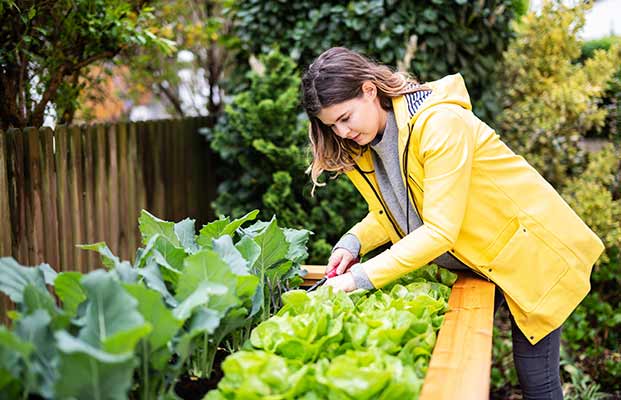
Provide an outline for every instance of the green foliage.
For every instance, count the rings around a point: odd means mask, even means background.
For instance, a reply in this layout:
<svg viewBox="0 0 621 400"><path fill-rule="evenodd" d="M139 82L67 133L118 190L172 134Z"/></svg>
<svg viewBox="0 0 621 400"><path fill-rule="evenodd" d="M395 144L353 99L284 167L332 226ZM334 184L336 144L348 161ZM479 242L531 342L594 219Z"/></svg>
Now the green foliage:
<svg viewBox="0 0 621 400"><path fill-rule="evenodd" d="M599 107L600 100L621 59L621 50L614 46L608 51L596 51L593 56L582 64L576 62L580 55L581 44L576 34L583 27L585 6L570 8L549 1L544 6L540 14L531 13L525 16L516 28L518 36L504 53L502 67L503 111L498 120L499 129L503 137L518 153L523 154L554 186L560 186L566 177L578 174L585 163L584 154L577 145L579 141L591 128L601 129L607 111Z"/></svg>
<svg viewBox="0 0 621 400"><path fill-rule="evenodd" d="M582 44L576 35L584 23L585 4L571 9L557 2L547 2L539 14L529 13L516 28L517 36L504 55L502 85L506 102L499 120L499 129L504 139L519 153L523 155L557 188L568 203L605 243L606 251L595 266L591 278L591 292L563 325L561 355L563 387L566 398L603 398L608 394L620 393L619 336L621 317L621 298L617 289L620 283L621 211L621 169L619 148L608 144L601 152L588 154L578 146L584 137L597 135L618 141L618 128L619 65L621 46L612 39ZM511 345L508 318L500 313L499 322L501 329L495 330L492 381L493 390L500 398L509 398L517 385L516 377L511 371Z"/></svg>
<svg viewBox="0 0 621 400"><path fill-rule="evenodd" d="M403 0L359 0L346 2L310 0L294 2L247 0L237 4L236 31L246 55L267 53L274 45L286 50L301 68L308 66L321 52L333 46L344 46L361 52L376 60L411 72L418 78L425 81L434 80L451 73L460 72L465 77L477 113L490 120L497 110L494 85L497 68L497 61L512 35L510 21L525 11L527 1L518 0L467 1L463 0L438 0L422 2Z"/></svg>
<svg viewBox="0 0 621 400"><path fill-rule="evenodd" d="M117 64L129 66L127 78L130 84L126 92L119 95L137 102L146 95L155 95L166 106L169 113L176 116L207 115L215 118L221 111L225 94L223 89L232 54L238 46L238 39L230 33L234 13L225 16L225 11L230 9L234 1L230 0L204 1L200 0L156 0L151 2L154 22L149 28L151 32L175 43L173 52L165 52L153 47L140 47L126 50L115 60Z"/></svg>
<svg viewBox="0 0 621 400"><path fill-rule="evenodd" d="M300 77L295 71L295 64L276 50L261 58L265 72L249 72L250 88L236 95L215 128L209 134L212 147L224 161L225 176L218 190L219 194L214 205L217 214L240 216L249 208L262 209L263 217L268 218L277 214L284 225L295 228L304 228L316 233L309 256L312 263L326 263L331 247L341 235L366 214L364 202L344 176L317 190L315 197L310 197L311 181L305 171L310 162L307 136L308 122L299 104Z"/></svg>
<svg viewBox="0 0 621 400"><path fill-rule="evenodd" d="M259 221L245 228L243 224L256 218L258 210L232 221L224 217L205 226L196 234L193 220L188 219L175 223L159 219L143 210L139 221L145 247L138 249L135 264L117 258L104 243L82 245L82 249L99 252L108 271L96 270L86 275L75 272L55 273L46 263L36 267L23 267L11 258L0 258L0 289L17 304L12 331L0 325L0 390L14 398L36 394L45 398L110 399L141 398L176 398L173 391L177 376L186 371L195 376L210 376L216 351L224 342L231 351L238 350L254 326L274 313L280 306L280 294L302 282L300 264L307 255L305 247L309 231L279 228L275 218L268 222ZM60 300L58 306L48 288L48 284ZM133 384L133 376L138 376L139 384Z"/></svg>
<svg viewBox="0 0 621 400"><path fill-rule="evenodd" d="M613 197L613 193L618 193L621 185L618 174L621 169L621 152L611 144L598 153L593 154L586 170L580 177L570 179L563 189L562 194L571 206L604 242L607 249L594 268L592 275L592 291L568 320L563 331L563 336L577 364L607 390L621 390L621 370L618 366L621 356L618 345L621 340L621 296L617 289L621 283L621 259L620 255L621 243L621 198ZM574 382L578 389L579 384Z"/></svg>
<svg viewBox="0 0 621 400"><path fill-rule="evenodd" d="M206 399L228 399L244 397L265 397L286 399L301 398L315 399L326 398L384 399L401 397L416 398L421 388L438 330L448 307L449 287L437 281L437 276L449 282L456 281L456 275L448 271L438 272L438 266L431 265L422 268L391 287L369 292L361 290L348 294L342 292L334 293L330 287L321 287L316 292L292 291L283 295L283 306L276 315L258 325L252 332L249 342L243 350L228 357L223 364L225 375L218 385L218 390L208 393ZM433 278L430 282L422 277Z"/></svg>
<svg viewBox="0 0 621 400"><path fill-rule="evenodd" d="M3 22L0 28L0 90L2 94L0 101L1 128L33 126L39 127L43 124L45 113L49 111L49 106L53 105L59 121L69 123L77 107L77 96L86 83L79 78L86 77L89 66L99 60L110 60L123 49L136 46L153 46L164 52L171 50L169 42L144 29L148 25L152 10L141 0L126 1L118 0L69 0L37 2L22 0L1 0L0 18Z"/></svg>
<svg viewBox="0 0 621 400"><path fill-rule="evenodd" d="M618 193L621 185L618 175L621 165L621 151L610 144L600 152L591 154L591 159L582 175L568 180L562 190L562 195L568 203L580 216L598 235L603 241L606 247L606 254L599 259L599 264L606 264L610 262L611 252L616 252L621 246L621 199L613 199L613 193ZM621 277L614 274L609 274L600 278L596 273L595 278L596 282L614 279L621 279Z"/></svg>
<svg viewBox="0 0 621 400"><path fill-rule="evenodd" d="M606 109L608 113L604 124L605 128L600 131L593 129L586 134L587 137L602 137L610 139L621 144L621 67L617 66L616 73L610 81L602 98L602 107ZM582 49L581 62L596 55L596 50L602 50L607 51L612 47L621 48L621 37L617 36L611 36L593 40L584 43Z"/></svg>

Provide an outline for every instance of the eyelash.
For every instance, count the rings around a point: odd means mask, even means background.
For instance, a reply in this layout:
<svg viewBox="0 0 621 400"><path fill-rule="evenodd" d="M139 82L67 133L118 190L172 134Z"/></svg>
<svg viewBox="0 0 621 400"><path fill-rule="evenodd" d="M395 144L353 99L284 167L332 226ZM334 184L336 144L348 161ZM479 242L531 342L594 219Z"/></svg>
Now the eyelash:
<svg viewBox="0 0 621 400"><path fill-rule="evenodd" d="M350 116L346 116L348 117L344 117L343 119L340 120L343 122L347 122L349 120ZM331 125L331 128L334 128L335 126L335 124Z"/></svg>

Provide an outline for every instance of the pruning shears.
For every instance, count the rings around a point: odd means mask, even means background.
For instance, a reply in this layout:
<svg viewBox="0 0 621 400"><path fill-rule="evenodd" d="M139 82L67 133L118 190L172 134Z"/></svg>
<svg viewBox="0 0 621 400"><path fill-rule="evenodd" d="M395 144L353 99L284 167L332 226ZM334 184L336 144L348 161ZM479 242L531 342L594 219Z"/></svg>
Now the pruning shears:
<svg viewBox="0 0 621 400"><path fill-rule="evenodd" d="M310 292L315 290L320 286L324 284L328 278L336 277L337 273L337 269L336 267L331 270L322 278L314 284L308 289L307 288L307 292Z"/></svg>

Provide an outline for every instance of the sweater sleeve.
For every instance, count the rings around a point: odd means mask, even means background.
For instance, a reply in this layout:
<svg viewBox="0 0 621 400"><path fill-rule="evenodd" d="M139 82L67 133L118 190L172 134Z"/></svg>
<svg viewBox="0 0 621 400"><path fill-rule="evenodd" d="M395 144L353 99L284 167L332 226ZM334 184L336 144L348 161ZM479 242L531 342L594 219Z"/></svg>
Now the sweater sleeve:
<svg viewBox="0 0 621 400"><path fill-rule="evenodd" d="M337 249L342 248L348 250L355 258L359 258L359 256L361 245L359 241L356 236L350 233L346 233L346 234L342 236L340 240L336 243L332 250L333 253Z"/></svg>

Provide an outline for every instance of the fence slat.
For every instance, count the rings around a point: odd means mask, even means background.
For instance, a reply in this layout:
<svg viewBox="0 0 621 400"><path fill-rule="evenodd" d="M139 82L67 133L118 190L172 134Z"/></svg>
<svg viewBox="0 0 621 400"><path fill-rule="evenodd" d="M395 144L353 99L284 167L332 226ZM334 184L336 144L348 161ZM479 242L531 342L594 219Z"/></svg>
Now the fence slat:
<svg viewBox="0 0 621 400"><path fill-rule="evenodd" d="M95 136L93 155L94 153L95 181L95 213L96 217L95 222L96 242L103 241L108 242L109 238L106 226L109 224L110 214L107 195L106 197L107 187L107 176L106 155L107 151L106 144L106 135L105 128L101 123L95 127Z"/></svg>
<svg viewBox="0 0 621 400"><path fill-rule="evenodd" d="M6 133L2 130L0 130L0 257L12 255L12 236L10 210L9 200L9 196L8 163L9 165L7 146L7 138Z"/></svg>
<svg viewBox="0 0 621 400"><path fill-rule="evenodd" d="M169 120L84 127L78 126L67 127L60 125L53 131L47 128L10 129L0 135L0 228L0 255L11 255L22 264L31 266L45 261L58 270L75 270L86 273L93 267L101 267L99 254L78 249L76 244L106 241L113 252L125 259L132 259L141 243L138 221L140 209L146 209L161 218L177 221L187 217L196 219L198 228L209 219L211 212L209 203L215 190L215 179L209 147L197 129L205 123L205 118L191 118L183 120Z"/></svg>
<svg viewBox="0 0 621 400"><path fill-rule="evenodd" d="M164 144L165 126L161 123L156 123L153 132L153 150L154 172L154 186L153 190L154 198L154 205L153 210L155 215L163 219L167 218L166 212L165 183L165 168L161 168L164 164L165 160Z"/></svg>
<svg viewBox="0 0 621 400"><path fill-rule="evenodd" d="M96 130L91 126L82 128L81 142L84 162L83 166L84 170L83 176L84 180L83 185L84 217L83 224L85 228L85 237L86 243L92 243L96 242L95 228L94 221L96 217L95 214L94 199L95 195L94 186L95 177L94 172L93 147L96 140ZM87 267L89 271L102 266L99 260L100 258L96 252L88 251L85 253L87 261Z"/></svg>
<svg viewBox="0 0 621 400"><path fill-rule="evenodd" d="M138 248L136 240L138 228L138 210L136 191L138 185L137 178L138 163L137 156L137 139L136 124L130 124L127 126L128 132L128 138L127 161L128 169L127 174L129 187L127 189L127 219L128 217L127 225L128 229L127 234L127 247L129 251L128 258L133 263L136 249Z"/></svg>
<svg viewBox="0 0 621 400"><path fill-rule="evenodd" d="M140 244L142 239L138 225L138 218L142 209L148 209L147 200L148 187L147 176L148 171L144 172L148 165L149 158L148 157L148 133L146 123L141 121L136 126L136 137L137 141L136 154L138 164L136 170L136 183L135 187L137 204L137 215L135 221L136 244Z"/></svg>
<svg viewBox="0 0 621 400"><path fill-rule="evenodd" d="M44 261L43 253L44 249L42 202L41 156L41 151L38 130L34 128L26 128L23 132L26 137L28 154L27 169L28 183L27 188L29 195L29 212L32 217L31 223L27 226L29 239L28 244L30 264L35 265Z"/></svg>
<svg viewBox="0 0 621 400"><path fill-rule="evenodd" d="M106 128L108 140L108 156L107 160L108 166L108 202L111 215L116 216L110 218L109 229L109 247L114 254L119 254L120 247L119 236L119 220L117 216L119 208L118 196L119 190L117 146L116 129L115 125L107 125Z"/></svg>
<svg viewBox="0 0 621 400"><path fill-rule="evenodd" d="M164 205L165 207L162 214L163 218L169 220L173 220L175 211L172 199L172 195L175 189L173 180L174 168L174 148L171 147L171 138L172 120L165 120L160 122L160 126L162 129L160 137L162 144L161 149L162 165L165 166L161 171L164 191L163 190Z"/></svg>
<svg viewBox="0 0 621 400"><path fill-rule="evenodd" d="M120 240L119 256L124 260L129 259L128 245L129 225L135 223L128 220L128 192L130 188L128 177L128 172L129 168L127 155L128 151L127 123L119 123L117 133L118 156L119 178L119 206L118 210L119 222L119 242Z"/></svg>
<svg viewBox="0 0 621 400"><path fill-rule="evenodd" d="M10 206L13 211L11 218L11 225L13 241L13 255L16 260L22 264L26 264L30 263L27 246L27 199L25 193L26 184L25 181L25 158L24 137L22 132L17 129L9 129L7 132L7 146L9 158L10 191L9 200Z"/></svg>
<svg viewBox="0 0 621 400"><path fill-rule="evenodd" d="M55 154L57 194L58 221L60 238L59 242L60 264L60 270L77 270L77 266L74 260L72 221L72 214L70 194L70 179L68 161L70 152L69 141L69 133L65 126L57 126L55 130L55 140L56 149Z"/></svg>
<svg viewBox="0 0 621 400"><path fill-rule="evenodd" d="M73 252L76 269L82 273L87 272L86 261L86 252L76 247L77 244L84 244L86 240L84 226L83 178L83 174L81 142L81 128L78 126L73 126L69 128L70 160L69 168L70 176L70 208L72 211L72 231L73 241L71 245Z"/></svg>
<svg viewBox="0 0 621 400"><path fill-rule="evenodd" d="M51 128L46 127L39 129L39 138L41 142L41 157L42 193L43 223L44 229L43 233L44 239L44 255L42 260L49 264L57 270L61 267L59 257L59 237L58 228L57 205L56 170L54 160L54 134Z"/></svg>

